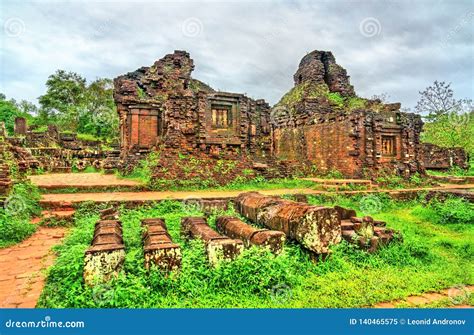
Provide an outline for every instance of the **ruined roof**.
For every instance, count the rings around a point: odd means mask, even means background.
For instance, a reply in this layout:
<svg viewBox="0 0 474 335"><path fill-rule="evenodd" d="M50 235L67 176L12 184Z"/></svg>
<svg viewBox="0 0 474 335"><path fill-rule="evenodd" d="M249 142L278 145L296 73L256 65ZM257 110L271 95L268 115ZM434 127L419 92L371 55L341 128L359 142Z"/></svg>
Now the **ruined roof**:
<svg viewBox="0 0 474 335"><path fill-rule="evenodd" d="M335 58L331 52L315 50L303 57L294 76L295 85L297 85L308 82L316 84L324 84L328 86L330 92L338 92L345 96L355 96L354 88L350 83L346 70L341 66L337 64Z"/></svg>
<svg viewBox="0 0 474 335"><path fill-rule="evenodd" d="M292 113L307 113L307 102L316 107L321 112L333 111L344 112L349 112L360 109L369 110L376 112L394 112L400 109L400 103L390 104L385 104L381 101L377 99L366 99L357 96L353 87L350 83L349 77L346 70L336 62L334 55L328 51L314 50L303 57L300 62L297 70L293 77L295 86L281 98L275 107L284 107L285 110Z"/></svg>
<svg viewBox="0 0 474 335"><path fill-rule="evenodd" d="M142 67L134 71L118 77L114 79L114 94L115 100L122 103L155 102L162 102L170 95L176 95L191 96L199 91L210 92L215 92L211 87L198 80L191 78L191 73L194 68L194 64L188 52L177 50L158 60L151 67Z"/></svg>

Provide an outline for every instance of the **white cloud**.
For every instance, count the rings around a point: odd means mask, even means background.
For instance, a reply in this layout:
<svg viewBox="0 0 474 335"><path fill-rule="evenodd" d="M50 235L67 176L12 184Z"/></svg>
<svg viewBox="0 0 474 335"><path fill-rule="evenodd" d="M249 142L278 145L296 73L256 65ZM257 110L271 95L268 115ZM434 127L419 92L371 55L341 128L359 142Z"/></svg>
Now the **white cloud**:
<svg viewBox="0 0 474 335"><path fill-rule="evenodd" d="M362 97L385 92L408 107L414 105L419 91L436 79L451 81L459 97L472 97L473 47L472 48L474 11L471 1L410 2L403 1L361 2L346 1L324 2L267 2L199 1L163 2L139 1L107 1L82 3L78 1L50 1L26 3L14 2L2 2L1 15L1 89L9 98L34 100L44 92L46 77L58 69L78 72L90 80L100 77L114 77L152 63L175 49L188 50L196 63L193 76L219 89L243 93L275 103L293 84L292 76L300 60L306 53L316 49L333 51L338 62L347 69L356 90ZM368 37L360 31L360 23L367 18L374 18L380 24L378 33ZM24 24L24 31L16 37L3 27L9 18L19 18ZM185 27L186 22L194 24Z"/></svg>

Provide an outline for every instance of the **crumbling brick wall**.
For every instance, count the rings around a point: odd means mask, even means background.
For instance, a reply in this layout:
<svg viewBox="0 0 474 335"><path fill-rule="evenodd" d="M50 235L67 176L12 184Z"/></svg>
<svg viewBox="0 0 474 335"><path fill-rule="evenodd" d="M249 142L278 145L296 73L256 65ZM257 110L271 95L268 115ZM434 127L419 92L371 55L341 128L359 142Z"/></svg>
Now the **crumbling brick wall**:
<svg viewBox="0 0 474 335"><path fill-rule="evenodd" d="M455 166L464 169L469 169L469 158L467 152L462 148L446 148L440 147L434 144L428 143L423 143L421 148L422 156L422 160L424 165L426 169L431 169L446 170L451 168Z"/></svg>
<svg viewBox="0 0 474 335"><path fill-rule="evenodd" d="M169 153L179 152L197 156L206 155L210 158L240 159L242 170L247 170L247 160L257 162L253 169L266 176L287 176L297 170L307 170L308 166L314 166L321 172L337 170L349 177L359 177L385 170L408 175L417 172L423 172L423 166L420 162L419 136L422 125L420 116L400 112L400 104L385 104L378 100L362 99L356 95L345 69L337 64L332 53L324 51L313 51L303 58L294 76L295 85L272 110L264 100L253 100L241 94L218 92L201 82L190 77L195 65L186 51L176 51L148 66L114 79L114 97L120 117L121 141L121 153L126 165L133 166L140 156L158 148ZM184 173L180 169L168 166L169 177L178 178ZM156 178L167 177L158 170L155 174Z"/></svg>
<svg viewBox="0 0 474 335"><path fill-rule="evenodd" d="M38 131L34 126L29 127L24 117L15 119L15 136L6 138L13 148L12 152L17 160L20 172L41 168L45 171L56 172L70 172L74 166L80 169L84 169L89 166L93 166L98 169L102 169L106 165L105 162L113 155L115 150L102 150L102 142L98 140L87 140L79 139L76 133L60 132L56 125L49 125L47 131ZM120 163L116 161L111 168L118 168Z"/></svg>
<svg viewBox="0 0 474 335"><path fill-rule="evenodd" d="M244 95L224 92L215 92L212 88L197 80L190 77L194 66L193 61L186 51L176 51L159 60L149 67L143 67L134 72L119 77L114 80L114 96L120 117L121 139L121 148L124 156L135 153L145 153L159 146L172 149L179 149L186 153L199 151L216 157L224 152L238 157L242 154L250 153L262 157L270 153L270 130L269 123L270 107L262 100L253 100Z"/></svg>
<svg viewBox="0 0 474 335"><path fill-rule="evenodd" d="M304 56L300 62L299 67L294 76L295 85L301 84L307 82L325 83L331 92L338 92L344 95L355 95L354 88L349 82L349 77L346 70L341 66L337 64L335 58L331 52L315 50Z"/></svg>
<svg viewBox="0 0 474 335"><path fill-rule="evenodd" d="M306 161L314 165L322 172L336 170L348 177L361 177L365 175L377 174L380 170L395 172L406 175L424 171L419 159L420 155L420 141L419 137L423 123L418 115L400 112L400 104L384 104L379 100L367 100L356 96L345 70L335 63L334 57L330 52L314 51L304 57L294 77L295 87L283 97L273 110L274 121L273 142L275 155L281 159L301 162Z"/></svg>

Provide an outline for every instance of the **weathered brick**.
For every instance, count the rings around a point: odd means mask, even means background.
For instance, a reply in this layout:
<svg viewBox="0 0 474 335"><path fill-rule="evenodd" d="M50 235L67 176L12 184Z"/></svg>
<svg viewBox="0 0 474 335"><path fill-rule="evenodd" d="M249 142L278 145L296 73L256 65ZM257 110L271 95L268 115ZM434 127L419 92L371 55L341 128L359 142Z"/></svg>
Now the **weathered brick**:
<svg viewBox="0 0 474 335"><path fill-rule="evenodd" d="M164 220L159 218L152 219L145 219L141 221L142 225L145 229L143 236L144 253L145 263L145 267L148 271L152 264L156 265L158 268L166 273L171 271L175 271L181 269L182 258L180 246L172 241L171 237L168 233Z"/></svg>
<svg viewBox="0 0 474 335"><path fill-rule="evenodd" d="M311 206L306 204L298 203L274 197L267 197L255 192L241 193L235 201L237 210L243 215L255 222L266 226L266 227L284 232L288 237L297 241L303 245L306 249L318 254L324 254L329 252L328 246L339 243L341 239L341 228L338 213L333 208L325 207Z"/></svg>
<svg viewBox="0 0 474 335"><path fill-rule="evenodd" d="M189 239L200 239L205 243L208 260L211 265L215 266L224 260L231 260L238 256L243 251L243 242L238 239L233 239L221 235L208 226L205 218L199 217L184 217L181 222L181 232L184 238Z"/></svg>
<svg viewBox="0 0 474 335"><path fill-rule="evenodd" d="M218 230L225 235L234 238L241 239L246 246L255 245L266 247L274 253L277 254L281 252L283 248L286 236L283 232L265 229L257 229L247 224L235 217L219 217L216 221L216 225Z"/></svg>

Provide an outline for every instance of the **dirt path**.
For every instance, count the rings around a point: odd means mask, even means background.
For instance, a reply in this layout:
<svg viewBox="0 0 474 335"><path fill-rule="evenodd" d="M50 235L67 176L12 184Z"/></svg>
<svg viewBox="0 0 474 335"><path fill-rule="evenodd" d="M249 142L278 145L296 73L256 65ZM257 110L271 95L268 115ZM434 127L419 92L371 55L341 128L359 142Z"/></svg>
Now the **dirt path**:
<svg viewBox="0 0 474 335"><path fill-rule="evenodd" d="M45 270L54 263L54 255L51 250L52 246L60 243L68 228L59 227L53 228L38 227L38 229L32 236L20 243L8 248L0 249L0 308L33 308L35 307L44 285L45 275Z"/></svg>
<svg viewBox="0 0 474 335"><path fill-rule="evenodd" d="M234 191L220 190L204 190L200 191L166 191L150 192L152 191L138 192L80 193L56 194L42 194L41 203L47 205L53 203L78 203L86 201L103 202L115 201L118 202L137 202L156 201L168 199L178 200L193 199L231 199L236 197L241 193L247 191L238 190ZM385 190L381 189L376 191L351 191L337 192L339 194L376 193L384 192L399 193L407 193L424 190L469 189L474 188L474 184L467 184L463 185L443 185L438 187L426 188L418 188L398 190ZM335 192L315 190L314 189L286 189L264 190L254 190L263 194L268 195L301 194L311 195L312 194L331 194Z"/></svg>
<svg viewBox="0 0 474 335"><path fill-rule="evenodd" d="M469 297L474 291L474 284L469 286L454 287L452 288L443 290L439 292L432 292L414 296L411 296L403 300L399 300L388 302L382 302L375 305L372 307L379 308L413 307L421 307L439 302L447 301L452 304L451 308L472 308L467 301Z"/></svg>
<svg viewBox="0 0 474 335"><path fill-rule="evenodd" d="M103 174L99 173L56 173L52 174L35 175L27 177L31 180L31 182L41 188L50 189L73 188L90 188L113 187L136 187L143 184L133 180L121 179L114 175Z"/></svg>

